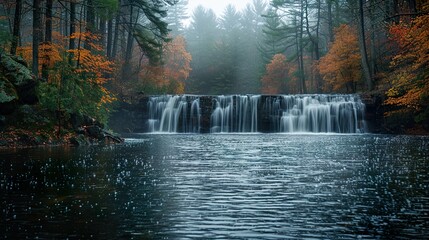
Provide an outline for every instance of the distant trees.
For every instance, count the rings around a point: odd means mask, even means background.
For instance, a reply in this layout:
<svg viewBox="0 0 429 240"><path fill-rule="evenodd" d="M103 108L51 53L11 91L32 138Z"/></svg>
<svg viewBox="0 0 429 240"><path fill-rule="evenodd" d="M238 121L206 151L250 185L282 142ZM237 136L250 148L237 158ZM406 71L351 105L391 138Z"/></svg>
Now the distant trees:
<svg viewBox="0 0 429 240"><path fill-rule="evenodd" d="M230 4L219 17L211 10L200 6L194 9L188 27L183 22L189 18L186 8L188 0L64 0L41 0L21 1L5 0L0 2L0 47L5 51L23 55L36 75L46 80L60 95L67 96L65 84L87 84L98 83L82 89L84 97L93 99L92 104L100 104L102 96L84 91L103 92L107 96L115 95L121 99L127 99L138 91L146 93L191 93L214 94L253 93L299 93L379 91L388 93L387 105L410 107L422 114L426 112L427 72L426 56L428 45L426 40L427 28L427 2L420 0L369 0L365 1L331 0L255 0L240 12ZM69 76L76 76L80 81L69 81ZM62 111L68 107L56 105ZM98 62L93 65L88 60Z"/></svg>
<svg viewBox="0 0 429 240"><path fill-rule="evenodd" d="M185 32L189 51L192 56L191 68L193 69L190 75L187 88L187 92L195 93L212 94L218 93L212 87L216 82L218 64L214 61L218 53L216 47L216 46L220 39L218 33L217 18L214 12L199 5L193 12L190 25L186 33Z"/></svg>
<svg viewBox="0 0 429 240"><path fill-rule="evenodd" d="M188 45L188 49L193 57L192 66L192 71L188 83L188 92L207 94L255 93L260 92L260 78L263 72L264 66L261 54L257 51L262 38L262 28L264 20L262 16L266 11L266 4L261 0L254 0L253 4L249 4L242 12L238 12L232 5L228 6L224 11L223 15L218 18L213 11L205 9L201 6L197 7L194 11L190 25L186 32L186 38Z"/></svg>
<svg viewBox="0 0 429 240"><path fill-rule="evenodd" d="M168 27L171 31L170 35L171 34L172 36L183 35L185 30L184 21L190 18L187 12L187 6L189 1L187 0L181 0L172 5L168 6L168 10L167 15L164 20L168 23Z"/></svg>

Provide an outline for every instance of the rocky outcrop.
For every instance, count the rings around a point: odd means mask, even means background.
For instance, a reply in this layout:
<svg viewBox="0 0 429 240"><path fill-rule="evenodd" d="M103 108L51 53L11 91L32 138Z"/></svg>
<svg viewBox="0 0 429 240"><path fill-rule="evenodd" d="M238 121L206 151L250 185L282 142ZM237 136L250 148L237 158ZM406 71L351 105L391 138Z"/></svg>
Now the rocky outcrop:
<svg viewBox="0 0 429 240"><path fill-rule="evenodd" d="M27 64L21 57L11 56L5 53L0 53L0 147L23 146L32 146L50 144L65 144L84 145L104 143L108 144L113 143L121 143L124 141L120 137L104 129L104 125L92 118L72 113L70 118L61 117L60 121L58 119L58 113L49 111L38 104L37 89L38 81L28 68ZM59 129L61 137L57 137L58 131L58 122L62 123Z"/></svg>
<svg viewBox="0 0 429 240"><path fill-rule="evenodd" d="M0 53L0 114L4 115L11 114L16 108L17 104L28 104L32 105L38 102L36 91L37 80L28 68L25 62L22 58L14 56L10 56L4 53Z"/></svg>

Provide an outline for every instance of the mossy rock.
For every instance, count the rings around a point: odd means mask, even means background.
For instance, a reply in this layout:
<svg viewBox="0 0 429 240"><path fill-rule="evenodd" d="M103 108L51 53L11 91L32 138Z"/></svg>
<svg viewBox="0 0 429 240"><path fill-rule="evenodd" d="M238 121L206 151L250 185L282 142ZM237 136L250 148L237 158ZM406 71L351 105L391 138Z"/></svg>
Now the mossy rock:
<svg viewBox="0 0 429 240"><path fill-rule="evenodd" d="M0 114L8 114L12 113L15 109L19 98L15 88L12 83L9 82L5 77L1 76L0 77Z"/></svg>
<svg viewBox="0 0 429 240"><path fill-rule="evenodd" d="M38 101L35 89L37 82L34 76L31 72L27 67L24 61L19 57L12 57L4 53L0 55L0 76L2 82L5 79L10 82L15 89L16 94L19 96L20 101L26 104L34 104Z"/></svg>
<svg viewBox="0 0 429 240"><path fill-rule="evenodd" d="M2 54L0 58L0 70L5 77L15 86L17 87L21 87L26 85L31 84L35 81L31 72L23 63L22 65L22 61L17 61L12 58L12 57L5 54Z"/></svg>
<svg viewBox="0 0 429 240"><path fill-rule="evenodd" d="M0 103L6 103L18 100L19 98L14 86L13 85L13 84L8 81L4 76L0 76Z"/></svg>

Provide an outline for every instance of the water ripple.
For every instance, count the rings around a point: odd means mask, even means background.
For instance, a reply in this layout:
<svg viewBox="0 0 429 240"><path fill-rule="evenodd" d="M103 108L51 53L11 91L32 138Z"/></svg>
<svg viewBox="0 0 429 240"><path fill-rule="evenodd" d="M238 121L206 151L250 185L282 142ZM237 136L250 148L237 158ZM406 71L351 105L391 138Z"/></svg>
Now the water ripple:
<svg viewBox="0 0 429 240"><path fill-rule="evenodd" d="M136 135L121 146L77 148L27 149L0 152L0 195L2 219L0 230L2 238L86 238L175 239L387 239L393 238L412 239L424 239L429 233L429 139L421 137L370 135L285 135L281 134L265 135L184 135Z"/></svg>

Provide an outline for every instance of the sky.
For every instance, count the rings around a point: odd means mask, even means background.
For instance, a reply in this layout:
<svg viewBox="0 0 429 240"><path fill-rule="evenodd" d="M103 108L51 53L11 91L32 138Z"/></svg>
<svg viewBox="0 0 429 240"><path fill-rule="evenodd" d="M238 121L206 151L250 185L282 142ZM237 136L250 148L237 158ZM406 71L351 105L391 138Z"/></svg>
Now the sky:
<svg viewBox="0 0 429 240"><path fill-rule="evenodd" d="M236 8L239 12L240 11L245 8L246 4L254 2L251 0L189 0L188 7L189 16L193 16L192 15L193 10L199 5L202 5L203 7L212 9L216 14L217 18L221 16L225 8L228 4L233 4Z"/></svg>

